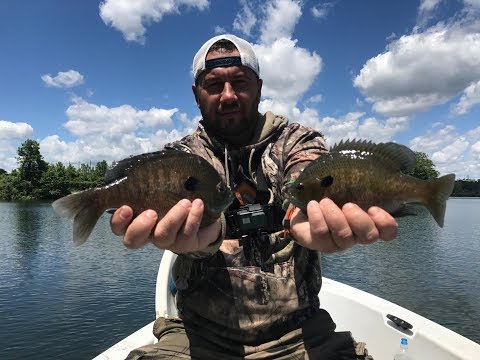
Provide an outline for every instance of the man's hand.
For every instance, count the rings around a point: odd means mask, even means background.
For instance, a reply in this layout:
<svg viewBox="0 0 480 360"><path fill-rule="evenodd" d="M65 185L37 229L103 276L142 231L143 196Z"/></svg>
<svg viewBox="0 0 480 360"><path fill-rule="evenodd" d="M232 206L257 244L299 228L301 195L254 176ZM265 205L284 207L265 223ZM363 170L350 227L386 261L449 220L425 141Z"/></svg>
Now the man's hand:
<svg viewBox="0 0 480 360"><path fill-rule="evenodd" d="M301 245L310 249L325 252L333 252L347 249L358 243L368 244L380 239L388 241L394 239L397 235L397 229L398 225L394 218L388 213L379 207L370 207L367 212L363 211L360 207L352 203L345 204L341 210L331 199L323 199L319 202L313 201L308 202L307 211L308 217L299 209L295 209L290 222L290 232L293 238Z"/></svg>
<svg viewBox="0 0 480 360"><path fill-rule="evenodd" d="M152 210L146 210L133 219L133 210L127 206L120 207L113 215L111 219L111 228L113 233L120 236L124 235L123 242L126 247L133 249L139 248L150 242L162 249L166 249L178 253L192 252L202 250L217 239L221 231L221 224L219 220L208 226L200 228L204 207L203 201L199 199L192 201L184 199L175 204L158 222L158 214Z"/></svg>

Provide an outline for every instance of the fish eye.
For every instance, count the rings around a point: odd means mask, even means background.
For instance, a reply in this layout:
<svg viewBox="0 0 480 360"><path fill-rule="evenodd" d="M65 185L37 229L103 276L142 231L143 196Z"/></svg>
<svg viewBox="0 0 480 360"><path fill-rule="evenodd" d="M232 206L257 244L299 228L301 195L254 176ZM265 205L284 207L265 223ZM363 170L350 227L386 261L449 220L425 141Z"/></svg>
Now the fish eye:
<svg viewBox="0 0 480 360"><path fill-rule="evenodd" d="M197 189L198 181L195 177L189 176L184 183L184 188L188 191L194 191Z"/></svg>
<svg viewBox="0 0 480 360"><path fill-rule="evenodd" d="M328 187L332 185L334 180L332 176L328 176L324 177L321 181L321 186L324 187Z"/></svg>
<svg viewBox="0 0 480 360"><path fill-rule="evenodd" d="M298 183L296 186L296 190L301 191L305 190L304 189L304 187L303 183Z"/></svg>

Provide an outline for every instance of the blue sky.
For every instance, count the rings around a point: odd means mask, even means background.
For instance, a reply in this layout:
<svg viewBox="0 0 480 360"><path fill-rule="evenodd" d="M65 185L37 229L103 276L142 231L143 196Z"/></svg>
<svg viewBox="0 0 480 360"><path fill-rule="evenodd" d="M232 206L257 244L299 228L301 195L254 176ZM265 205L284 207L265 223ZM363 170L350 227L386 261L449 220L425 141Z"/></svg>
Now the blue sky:
<svg viewBox="0 0 480 360"><path fill-rule="evenodd" d="M258 54L264 86L260 110L286 115L291 120L319 129L331 145L343 138L363 138L375 141L395 141L428 154L442 174L453 172L460 178L480 179L480 0L404 0L400 1L366 0L303 1L289 0L148 0L136 1L114 0L96 1L30 0L24 1L4 0L0 5L0 167L8 171L18 167L15 159L17 147L27 138L38 140L45 161L75 163L119 160L130 155L160 149L165 143L182 137L194 130L200 117L191 90L191 61L197 49L210 37L223 32L233 33L252 42Z"/></svg>

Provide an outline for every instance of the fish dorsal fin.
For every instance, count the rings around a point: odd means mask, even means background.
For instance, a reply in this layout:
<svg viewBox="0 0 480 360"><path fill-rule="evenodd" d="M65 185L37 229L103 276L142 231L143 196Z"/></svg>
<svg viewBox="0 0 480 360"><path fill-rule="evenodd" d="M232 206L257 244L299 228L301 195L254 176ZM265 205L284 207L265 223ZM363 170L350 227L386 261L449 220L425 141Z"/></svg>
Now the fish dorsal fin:
<svg viewBox="0 0 480 360"><path fill-rule="evenodd" d="M111 169L106 172L105 177L105 183L109 184L125 177L128 176L131 169L140 165L147 162L150 162L159 158L163 158L165 159L171 156L178 155L178 152L188 156L188 153L182 151L176 150L162 150L160 151L146 153L129 157L124 159L120 161Z"/></svg>
<svg viewBox="0 0 480 360"><path fill-rule="evenodd" d="M339 142L330 149L331 152L338 152L355 151L367 153L371 153L374 156L381 159L395 169L405 172L407 172L415 166L416 160L416 154L410 149L403 145L391 142L376 144L370 141L353 139Z"/></svg>

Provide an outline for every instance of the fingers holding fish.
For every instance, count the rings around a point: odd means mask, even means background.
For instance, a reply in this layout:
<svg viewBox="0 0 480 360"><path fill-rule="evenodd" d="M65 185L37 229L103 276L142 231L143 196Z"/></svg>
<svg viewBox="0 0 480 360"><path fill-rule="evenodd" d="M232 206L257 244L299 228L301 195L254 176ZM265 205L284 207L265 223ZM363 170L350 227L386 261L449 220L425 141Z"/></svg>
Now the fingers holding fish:
<svg viewBox="0 0 480 360"><path fill-rule="evenodd" d="M191 207L186 220L184 224L177 235L181 238L179 240L185 239L189 239L193 237L196 237L200 226L204 210L204 205L202 199L196 199L191 203Z"/></svg>
<svg viewBox="0 0 480 360"><path fill-rule="evenodd" d="M128 206L123 206L118 209L115 212L112 216L110 220L111 229L114 234L118 236L123 236L125 233L133 217L133 210Z"/></svg>
<svg viewBox="0 0 480 360"><path fill-rule="evenodd" d="M388 241L394 240L397 236L398 232L398 224L393 216L384 210L378 207L374 206L368 209L368 213L375 224L379 232L379 239L383 240Z"/></svg>
<svg viewBox="0 0 480 360"><path fill-rule="evenodd" d="M200 199L196 199L191 202L187 199L183 199L176 204L158 223L151 238L153 244L162 249L167 249L176 253L185 253L199 251L203 250L216 240L217 240L221 231L220 219L207 226L200 227L203 219L205 207L204 202Z"/></svg>
<svg viewBox="0 0 480 360"><path fill-rule="evenodd" d="M370 244L379 239L379 231L377 228L375 223L371 217L357 205L352 203L347 203L341 208L344 214L351 230L353 234L355 243Z"/></svg>
<svg viewBox="0 0 480 360"><path fill-rule="evenodd" d="M220 219L211 224L198 229L198 232L195 234L192 233L190 237L179 237L177 242L174 244L174 248L170 250L178 253L185 252L191 252L204 250L218 239L222 229Z"/></svg>
<svg viewBox="0 0 480 360"><path fill-rule="evenodd" d="M302 211L299 208L295 209L292 215L290 223L290 235L295 239L297 243L307 248L324 252L330 252L337 251L338 247L331 241L317 241L317 236L331 238L330 233L322 214L321 210L316 208L313 201L309 213L309 217ZM310 221L315 218L315 221Z"/></svg>
<svg viewBox="0 0 480 360"><path fill-rule="evenodd" d="M369 208L369 213L362 210L358 205L351 203L345 204L341 209L329 198L325 198L318 202L314 201L310 201L307 206L307 214L297 208L293 214L291 221L290 233L301 246L327 253L345 250L358 243L368 244L373 242L378 239L388 240L395 239L397 226L395 219L385 211L376 207Z"/></svg>
<svg viewBox="0 0 480 360"><path fill-rule="evenodd" d="M154 230L152 241L154 245L162 249L168 249L174 251L178 251L179 249L172 248L176 241L180 230L183 226L192 208L192 203L187 199L182 199L167 212L164 217L161 218Z"/></svg>
<svg viewBox="0 0 480 360"><path fill-rule="evenodd" d="M221 230L220 220L201 228L200 226L204 212L204 202L200 199L195 199L191 204L191 208L184 223L176 234L176 238L173 244L169 248L169 250L180 253L192 252L202 250L206 248L217 239Z"/></svg>
<svg viewBox="0 0 480 360"><path fill-rule="evenodd" d="M149 237L158 219L158 214L153 210L146 210L137 216L126 229L125 234L123 239L123 243L126 247L131 249L135 249L139 248L143 246L149 241Z"/></svg>
<svg viewBox="0 0 480 360"><path fill-rule="evenodd" d="M332 240L340 251L350 248L356 243L353 231L344 213L331 199L326 198L321 200L318 204L323 214L323 216L330 232ZM310 217L310 212L308 214Z"/></svg>
<svg viewBox="0 0 480 360"><path fill-rule="evenodd" d="M315 201L310 201L307 206L307 215L299 209L296 209L292 216L290 233L299 244L310 249L327 253L339 251L351 247L354 243L351 231L341 209L329 199L324 199L319 203Z"/></svg>

